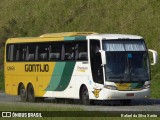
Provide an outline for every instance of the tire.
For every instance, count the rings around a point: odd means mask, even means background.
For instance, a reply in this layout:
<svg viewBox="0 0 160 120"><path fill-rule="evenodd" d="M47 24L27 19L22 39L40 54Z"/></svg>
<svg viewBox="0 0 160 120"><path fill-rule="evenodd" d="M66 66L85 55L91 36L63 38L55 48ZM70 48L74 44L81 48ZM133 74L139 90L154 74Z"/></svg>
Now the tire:
<svg viewBox="0 0 160 120"><path fill-rule="evenodd" d="M27 100L27 94L25 88L23 84L20 85L19 93L21 100L21 101L26 102Z"/></svg>
<svg viewBox="0 0 160 120"><path fill-rule="evenodd" d="M31 102L36 102L36 99L34 95L35 95L33 86L32 85L31 83L28 87L27 91L28 101Z"/></svg>
<svg viewBox="0 0 160 120"><path fill-rule="evenodd" d="M86 105L90 105L89 95L88 91L86 87L83 87L81 91L81 98L82 104Z"/></svg>

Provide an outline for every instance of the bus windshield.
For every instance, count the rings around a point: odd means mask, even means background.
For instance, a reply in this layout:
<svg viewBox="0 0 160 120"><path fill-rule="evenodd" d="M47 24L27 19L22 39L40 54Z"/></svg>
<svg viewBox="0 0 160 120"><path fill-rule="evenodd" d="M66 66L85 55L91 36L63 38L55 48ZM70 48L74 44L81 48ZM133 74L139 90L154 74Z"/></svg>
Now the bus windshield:
<svg viewBox="0 0 160 120"><path fill-rule="evenodd" d="M115 81L122 82L139 81L146 81L150 79L148 61L147 53L145 52L106 52L106 57L107 63L105 67L106 77L106 81Z"/></svg>
<svg viewBox="0 0 160 120"><path fill-rule="evenodd" d="M142 81L146 81L150 79L149 68L149 64L148 55L146 51L146 46L145 48L144 40L104 40L103 43L103 48L106 52L106 58L107 64L106 62L105 69L106 81L125 82Z"/></svg>

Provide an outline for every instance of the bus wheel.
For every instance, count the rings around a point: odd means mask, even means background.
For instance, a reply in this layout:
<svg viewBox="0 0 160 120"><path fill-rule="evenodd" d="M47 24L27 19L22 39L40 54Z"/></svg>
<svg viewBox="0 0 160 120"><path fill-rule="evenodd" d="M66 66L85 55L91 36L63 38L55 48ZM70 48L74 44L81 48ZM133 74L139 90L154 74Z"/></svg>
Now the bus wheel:
<svg viewBox="0 0 160 120"><path fill-rule="evenodd" d="M23 84L20 85L19 94L22 102L23 100L23 102L27 101L27 96L25 88Z"/></svg>
<svg viewBox="0 0 160 120"><path fill-rule="evenodd" d="M28 99L29 102L35 102L36 100L34 94L34 89L31 83L28 87L27 91Z"/></svg>
<svg viewBox="0 0 160 120"><path fill-rule="evenodd" d="M81 100L84 105L89 105L90 104L89 95L87 88L84 86L81 91Z"/></svg>

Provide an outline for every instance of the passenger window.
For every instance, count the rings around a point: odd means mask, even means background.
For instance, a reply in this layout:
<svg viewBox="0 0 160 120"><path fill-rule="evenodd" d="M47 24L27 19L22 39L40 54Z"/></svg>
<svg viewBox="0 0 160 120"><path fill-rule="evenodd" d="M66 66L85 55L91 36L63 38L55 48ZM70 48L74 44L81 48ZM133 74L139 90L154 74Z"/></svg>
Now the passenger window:
<svg viewBox="0 0 160 120"><path fill-rule="evenodd" d="M62 44L61 42L53 42L49 47L49 52L50 50L49 55L49 60L60 60L61 58Z"/></svg>
<svg viewBox="0 0 160 120"><path fill-rule="evenodd" d="M7 56L6 60L9 61L13 61L13 57L14 45L7 45L7 53L6 58Z"/></svg>
<svg viewBox="0 0 160 120"><path fill-rule="evenodd" d="M38 47L38 60L41 61L48 61L49 55L49 45L47 44L39 44Z"/></svg>
<svg viewBox="0 0 160 120"><path fill-rule="evenodd" d="M64 45L64 60L74 60L75 58L75 47L74 43L70 42L66 42Z"/></svg>
<svg viewBox="0 0 160 120"><path fill-rule="evenodd" d="M34 61L36 57L36 45L34 44L30 44L27 46L27 50L26 59L28 61Z"/></svg>
<svg viewBox="0 0 160 120"><path fill-rule="evenodd" d="M27 49L25 45L21 44L16 44L14 48L14 61L24 61L26 56L26 53Z"/></svg>
<svg viewBox="0 0 160 120"><path fill-rule="evenodd" d="M87 41L85 42L78 42L76 45L75 49L76 53L75 58L77 60L88 60L87 46Z"/></svg>
<svg viewBox="0 0 160 120"><path fill-rule="evenodd" d="M27 45L23 45L22 49L21 60L21 61L25 61L26 60L27 52Z"/></svg>

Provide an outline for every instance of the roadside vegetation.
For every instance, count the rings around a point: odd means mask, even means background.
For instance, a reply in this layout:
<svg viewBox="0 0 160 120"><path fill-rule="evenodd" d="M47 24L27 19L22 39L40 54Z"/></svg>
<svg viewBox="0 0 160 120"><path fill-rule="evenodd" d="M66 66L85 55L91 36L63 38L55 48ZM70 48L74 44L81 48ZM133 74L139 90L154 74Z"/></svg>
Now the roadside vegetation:
<svg viewBox="0 0 160 120"><path fill-rule="evenodd" d="M3 70L0 70L0 92L4 91L4 77Z"/></svg>
<svg viewBox="0 0 160 120"><path fill-rule="evenodd" d="M38 36L45 33L65 32L74 31L92 31L100 33L109 33L132 34L139 35L144 37L146 41L148 48L154 49L160 53L160 14L159 10L160 6L160 0L117 0L67 0L37 0L39 1L32 0L26 1L28 0L1 0L0 9L1 7L0 14L0 90L4 89L3 74L3 68L4 44L7 39L13 37L29 37ZM160 62L157 65L151 68L152 73L151 90L151 94L152 98L160 98Z"/></svg>

